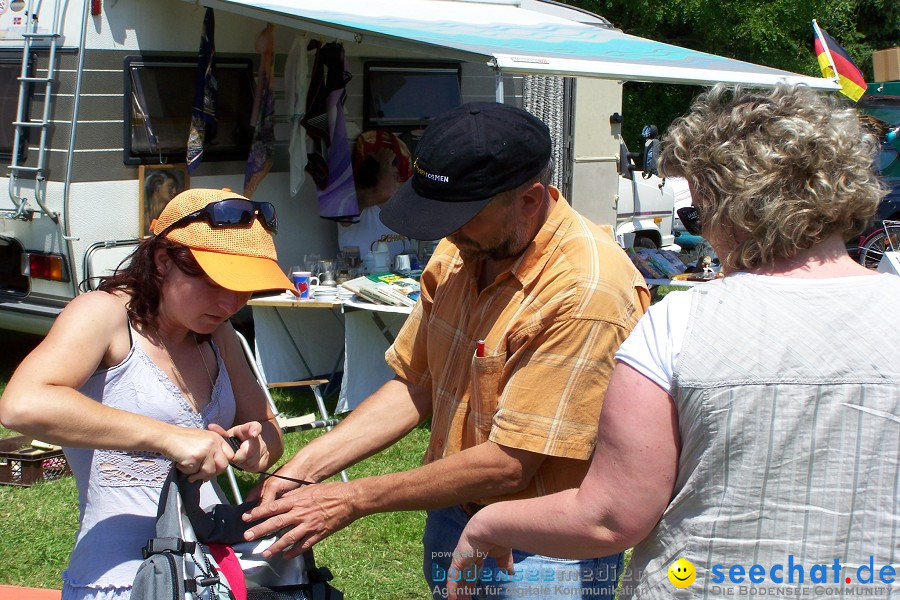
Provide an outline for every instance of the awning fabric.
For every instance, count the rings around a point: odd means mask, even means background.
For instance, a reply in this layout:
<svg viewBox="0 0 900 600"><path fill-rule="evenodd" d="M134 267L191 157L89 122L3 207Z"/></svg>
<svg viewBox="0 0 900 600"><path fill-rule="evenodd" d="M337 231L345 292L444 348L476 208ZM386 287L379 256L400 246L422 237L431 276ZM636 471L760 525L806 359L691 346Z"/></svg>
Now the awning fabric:
<svg viewBox="0 0 900 600"><path fill-rule="evenodd" d="M617 31L523 8L510 1L478 2L467 0L201 0L204 5L322 34L379 45L425 51L441 48L447 56L471 61L482 59L505 73L548 74L597 77L607 79L685 84L740 83L770 87L781 81L804 84L821 89L838 89L837 84L828 79L806 76L704 53L625 34Z"/></svg>

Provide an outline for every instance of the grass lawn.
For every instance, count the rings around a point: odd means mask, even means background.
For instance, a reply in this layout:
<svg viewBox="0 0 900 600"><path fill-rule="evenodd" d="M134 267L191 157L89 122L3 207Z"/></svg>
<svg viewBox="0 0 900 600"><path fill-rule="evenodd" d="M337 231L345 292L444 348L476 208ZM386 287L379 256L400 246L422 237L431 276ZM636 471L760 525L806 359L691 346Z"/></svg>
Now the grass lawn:
<svg viewBox="0 0 900 600"><path fill-rule="evenodd" d="M404 599L429 597L421 575L423 512L405 512L376 515L361 520L316 545L316 563L329 567L335 577L334 584L351 599ZM72 476L26 488L0 486L0 584L55 588L61 587L60 574L65 567L78 525L77 492ZM399 444L347 471L351 478L410 469L418 465L427 443L428 429L418 428ZM300 432L286 435L286 456L290 456L317 432ZM245 491L254 485L255 479L251 474L238 473L239 483ZM13 435L9 430L1 430L0 435Z"/></svg>

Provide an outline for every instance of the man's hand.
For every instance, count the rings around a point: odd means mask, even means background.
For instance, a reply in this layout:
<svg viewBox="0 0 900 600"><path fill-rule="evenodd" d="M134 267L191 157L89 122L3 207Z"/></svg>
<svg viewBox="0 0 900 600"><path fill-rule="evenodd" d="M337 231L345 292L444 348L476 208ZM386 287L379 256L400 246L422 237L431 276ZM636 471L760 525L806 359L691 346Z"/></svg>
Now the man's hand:
<svg viewBox="0 0 900 600"><path fill-rule="evenodd" d="M243 516L245 522L267 519L245 532L245 540L254 540L283 530L287 530L262 554L267 558L283 550L285 559L298 556L326 537L346 526L356 519L353 508L352 483L331 482L307 486L287 492L278 499L264 502Z"/></svg>
<svg viewBox="0 0 900 600"><path fill-rule="evenodd" d="M250 491L246 498L247 501L259 500L258 504L261 505L271 502L281 497L288 492L297 489L301 484L276 477L268 477ZM294 466L295 461L292 460L277 469L276 473L281 476L304 481L316 481Z"/></svg>
<svg viewBox="0 0 900 600"><path fill-rule="evenodd" d="M474 528L469 526L465 528L453 553L452 561L448 571L447 584L448 598L459 600L467 600L471 597L464 592L467 585L473 585L468 581L462 581L461 577L453 579L448 575L451 571L460 573L470 565L474 565L480 570L487 556L494 557L501 569L505 569L510 574L514 573L514 563L511 549L482 540L477 539L477 522ZM479 516L475 515L473 522Z"/></svg>

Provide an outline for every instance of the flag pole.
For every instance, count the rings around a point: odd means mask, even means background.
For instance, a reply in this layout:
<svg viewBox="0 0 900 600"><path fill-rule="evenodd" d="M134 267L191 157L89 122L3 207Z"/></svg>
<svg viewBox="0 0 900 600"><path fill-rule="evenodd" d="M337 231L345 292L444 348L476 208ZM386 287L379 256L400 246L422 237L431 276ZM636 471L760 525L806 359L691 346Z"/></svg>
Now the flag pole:
<svg viewBox="0 0 900 600"><path fill-rule="evenodd" d="M812 19L812 23L815 32L821 43L833 72L833 81L840 85L840 78L829 48L825 38L817 23L816 19Z"/></svg>

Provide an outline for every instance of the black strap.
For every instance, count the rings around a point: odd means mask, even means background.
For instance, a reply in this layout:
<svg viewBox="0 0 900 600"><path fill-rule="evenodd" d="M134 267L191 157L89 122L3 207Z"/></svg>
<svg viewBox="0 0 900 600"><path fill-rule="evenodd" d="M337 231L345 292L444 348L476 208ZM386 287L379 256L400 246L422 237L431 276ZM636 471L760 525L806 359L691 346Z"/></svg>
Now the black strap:
<svg viewBox="0 0 900 600"><path fill-rule="evenodd" d="M257 474L261 477L274 477L302 485L312 485L316 482L307 481L280 475L273 473L262 472ZM232 436L225 439L234 452L237 452L242 442L239 438ZM239 466L233 465L232 468L243 471Z"/></svg>
<svg viewBox="0 0 900 600"><path fill-rule="evenodd" d="M262 477L272 477L288 481L302 485L313 485L315 482L308 481L279 475L276 473L268 473L264 472L259 474Z"/></svg>
<svg viewBox="0 0 900 600"><path fill-rule="evenodd" d="M221 579L217 576L216 577L204 578L199 578L199 580L191 579L185 579L184 582L185 591L196 594L201 587L209 587L214 585L218 585L221 583Z"/></svg>
<svg viewBox="0 0 900 600"><path fill-rule="evenodd" d="M180 538L166 537L164 538L152 538L148 540L148 545L142 548L142 554L144 559L156 554L167 552L176 554L193 553L196 547L196 542L186 542Z"/></svg>
<svg viewBox="0 0 900 600"><path fill-rule="evenodd" d="M327 583L333 580L333 575L327 567L317 567L315 561L312 548L303 553L303 556L307 572L312 600L330 600L344 597L334 588ZM331 593L336 591L336 595Z"/></svg>

